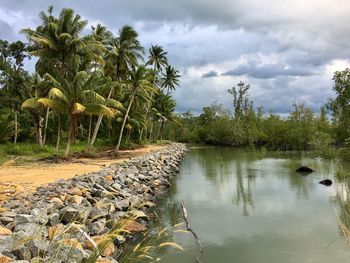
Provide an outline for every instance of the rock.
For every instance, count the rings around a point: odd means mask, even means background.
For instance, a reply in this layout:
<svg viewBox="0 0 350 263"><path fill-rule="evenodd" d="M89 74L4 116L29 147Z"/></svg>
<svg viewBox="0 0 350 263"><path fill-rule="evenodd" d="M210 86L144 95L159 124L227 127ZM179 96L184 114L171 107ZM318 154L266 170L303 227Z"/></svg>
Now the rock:
<svg viewBox="0 0 350 263"><path fill-rule="evenodd" d="M328 179L326 179L319 182L319 183L323 185L328 186L332 185L332 180Z"/></svg>
<svg viewBox="0 0 350 263"><path fill-rule="evenodd" d="M11 217L12 218L16 216L17 214L13 212L9 211L5 211L5 212L0 213L0 216L3 217Z"/></svg>
<svg viewBox="0 0 350 263"><path fill-rule="evenodd" d="M60 220L60 217L58 213L52 213L48 215L48 223L50 226L54 226L58 224Z"/></svg>
<svg viewBox="0 0 350 263"><path fill-rule="evenodd" d="M90 257L91 252L88 251L80 248L76 248L68 245L60 245L58 250L54 251L56 250L53 249L49 251L49 256L54 257L61 260L62 263L70 263L81 262L86 259Z"/></svg>
<svg viewBox="0 0 350 263"><path fill-rule="evenodd" d="M78 195L74 195L73 198L72 197L74 203L80 205L84 199L83 197Z"/></svg>
<svg viewBox="0 0 350 263"><path fill-rule="evenodd" d="M36 221L36 219L34 215L21 214L17 214L14 218L14 221L16 225L20 224L29 223L35 223Z"/></svg>
<svg viewBox="0 0 350 263"><path fill-rule="evenodd" d="M127 220L123 225L123 229L131 233L138 233L143 232L147 229L143 225L133 220Z"/></svg>
<svg viewBox="0 0 350 263"><path fill-rule="evenodd" d="M90 215L89 216L93 221L98 219L101 218L107 217L108 213L109 214L107 209L102 208L100 209L93 207L90 212Z"/></svg>
<svg viewBox="0 0 350 263"><path fill-rule="evenodd" d="M307 166L301 166L295 170L297 171L295 172L304 173L313 173L311 172L315 171Z"/></svg>
<svg viewBox="0 0 350 263"><path fill-rule="evenodd" d="M25 223L21 224L18 224L16 225L14 230L15 232L22 231L26 233L27 233L32 236L35 235L47 235L45 234L46 230L46 227L39 225L35 223Z"/></svg>
<svg viewBox="0 0 350 263"><path fill-rule="evenodd" d="M113 177L110 175L108 175L103 178L108 182L113 182Z"/></svg>
<svg viewBox="0 0 350 263"><path fill-rule="evenodd" d="M48 221L47 210L43 209L34 208L31 213L35 218L35 222L38 223L43 224L43 225L47 224Z"/></svg>
<svg viewBox="0 0 350 263"><path fill-rule="evenodd" d="M104 248L103 251L100 251L101 255L105 257L107 257L113 255L115 251L115 247L112 240L105 235L101 235L103 236L93 236L92 239L96 244L98 246L100 246ZM95 249L94 245L88 240L86 240L84 244L84 247L89 250L92 251Z"/></svg>
<svg viewBox="0 0 350 263"><path fill-rule="evenodd" d="M15 259L26 260L31 260L32 256L28 248L27 248L22 244L15 247L11 250L11 253L17 258Z"/></svg>
<svg viewBox="0 0 350 263"><path fill-rule="evenodd" d="M0 217L0 222L5 225L6 225L14 221L15 220L11 217Z"/></svg>
<svg viewBox="0 0 350 263"><path fill-rule="evenodd" d="M41 239L35 239L30 241L28 246L30 251L31 255L35 257L42 257L45 255L47 255L50 249L50 245L49 241Z"/></svg>
<svg viewBox="0 0 350 263"><path fill-rule="evenodd" d="M67 246L78 249L83 249L83 246L82 245L77 239L73 238L71 239L65 239L60 241L60 243L65 245L66 246Z"/></svg>
<svg viewBox="0 0 350 263"><path fill-rule="evenodd" d="M10 262L11 258L7 257L8 256L1 255L0 258L0 263L9 263ZM17 261L11 261L14 262L19 262Z"/></svg>
<svg viewBox="0 0 350 263"><path fill-rule="evenodd" d="M63 224L59 224L48 228L48 238L51 239L52 239L60 235L65 229Z"/></svg>
<svg viewBox="0 0 350 263"><path fill-rule="evenodd" d="M88 226L90 234L93 235L98 235L102 233L105 228L106 224L106 218L103 218L97 221L92 223Z"/></svg>
<svg viewBox="0 0 350 263"><path fill-rule="evenodd" d="M140 217L137 221L123 219L130 207L138 208L143 203L142 211L137 215L144 214L143 220L147 220L146 214L142 212L148 210L147 200L154 200L166 186L170 185L170 180L179 169L180 160L183 155L184 147L175 145L161 153L155 153L106 167L100 171L94 172L67 180L61 180L39 188L33 193L23 197L5 201L4 209L0 209L0 224L5 225L0 227L0 260L2 260L1 252L8 257L4 262L21 262L12 260L16 257L23 263L33 262L40 263L48 262L57 263L85 262L92 252L83 248L81 244L90 249L94 249L87 239L78 229L71 227L71 223L76 222L80 223L79 228L92 236L96 243L105 248L97 262L104 263L118 263L112 258L118 254L116 247L125 242L128 235L118 236L112 240L106 233L118 223L124 220L124 229L132 234L146 231L145 223Z"/></svg>
<svg viewBox="0 0 350 263"><path fill-rule="evenodd" d="M4 227L0 226L0 235L3 236L8 236L12 234L12 231Z"/></svg>
<svg viewBox="0 0 350 263"><path fill-rule="evenodd" d="M14 241L12 237L13 236L0 236L0 253L4 252L5 251L10 251L12 249L13 245L13 241Z"/></svg>
<svg viewBox="0 0 350 263"><path fill-rule="evenodd" d="M70 189L69 189L68 193L72 195L76 195L81 196L83 195L83 191L79 188L75 187Z"/></svg>
<svg viewBox="0 0 350 263"><path fill-rule="evenodd" d="M75 222L73 221L83 222L87 219L89 212L90 212L88 208L75 205L74 207L72 206L67 206L60 210L60 216L62 220L62 222L66 224L71 223Z"/></svg>
<svg viewBox="0 0 350 263"><path fill-rule="evenodd" d="M57 205L62 206L64 205L64 203L61 199L57 197L54 197L49 200Z"/></svg>

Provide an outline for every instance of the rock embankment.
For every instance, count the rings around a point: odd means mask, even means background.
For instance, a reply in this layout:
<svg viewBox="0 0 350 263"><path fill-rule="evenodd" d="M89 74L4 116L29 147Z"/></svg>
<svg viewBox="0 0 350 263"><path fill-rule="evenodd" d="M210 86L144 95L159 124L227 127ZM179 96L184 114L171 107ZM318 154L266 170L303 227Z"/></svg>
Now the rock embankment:
<svg viewBox="0 0 350 263"><path fill-rule="evenodd" d="M69 180L61 180L39 188L35 192L24 197L14 198L3 204L3 209L0 213L0 262L82 262L96 258L92 262L116 262L124 243L131 234L144 231L148 216L144 213L164 188L170 186L171 179L178 173L181 160L187 150L183 144L173 144L166 149L133 159L123 163L109 166L100 171L75 177Z"/></svg>

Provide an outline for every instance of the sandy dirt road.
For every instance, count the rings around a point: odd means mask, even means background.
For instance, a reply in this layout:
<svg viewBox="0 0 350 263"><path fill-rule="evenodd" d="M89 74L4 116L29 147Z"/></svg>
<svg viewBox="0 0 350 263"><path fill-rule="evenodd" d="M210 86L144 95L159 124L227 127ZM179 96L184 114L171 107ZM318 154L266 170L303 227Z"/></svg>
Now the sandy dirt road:
<svg viewBox="0 0 350 263"><path fill-rule="evenodd" d="M15 194L29 192L34 190L39 186L62 179L68 179L81 174L97 171L113 163L118 163L131 158L137 156L153 151L156 151L164 148L167 146L155 145L149 145L138 149L121 151L121 158L96 158L90 159L88 158L76 159L71 162L56 163L34 163L26 165L5 165L0 168L0 201L6 200Z"/></svg>

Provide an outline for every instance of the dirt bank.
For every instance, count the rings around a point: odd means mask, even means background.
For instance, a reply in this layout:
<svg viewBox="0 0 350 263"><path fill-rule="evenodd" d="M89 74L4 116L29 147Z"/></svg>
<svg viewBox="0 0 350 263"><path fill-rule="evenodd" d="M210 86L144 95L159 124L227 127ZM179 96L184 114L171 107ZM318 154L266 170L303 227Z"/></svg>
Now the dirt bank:
<svg viewBox="0 0 350 263"><path fill-rule="evenodd" d="M62 179L68 179L81 174L97 171L103 167L115 163L119 163L132 157L141 155L153 151L159 150L164 148L167 146L157 145L149 145L139 149L120 151L120 158L101 158L87 159L89 158L76 159L70 162L58 163L34 163L23 165L5 165L0 168L0 201L5 200L19 192L30 192L34 190L39 186Z"/></svg>

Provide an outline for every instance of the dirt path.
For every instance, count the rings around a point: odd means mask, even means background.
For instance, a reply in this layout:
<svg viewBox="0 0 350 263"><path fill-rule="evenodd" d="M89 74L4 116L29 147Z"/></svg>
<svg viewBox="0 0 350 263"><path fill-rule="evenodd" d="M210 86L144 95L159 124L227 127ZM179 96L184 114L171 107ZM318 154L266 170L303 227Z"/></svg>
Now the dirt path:
<svg viewBox="0 0 350 263"><path fill-rule="evenodd" d="M6 165L0 168L0 201L4 200L20 192L29 192L34 190L39 186L62 179L68 179L77 175L100 170L104 166L114 163L118 163L133 157L138 156L153 151L159 150L164 148L167 146L155 145L150 145L139 149L131 150L121 151L121 158L98 158L90 159L86 158L73 160L72 162L61 163L57 164L51 163L34 163L29 165L19 166Z"/></svg>

